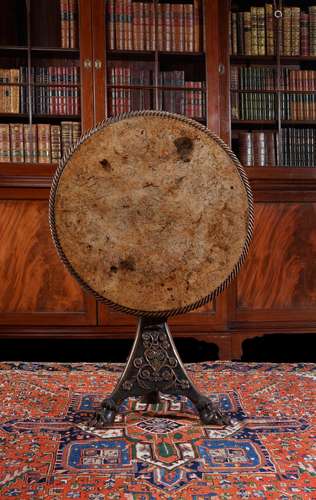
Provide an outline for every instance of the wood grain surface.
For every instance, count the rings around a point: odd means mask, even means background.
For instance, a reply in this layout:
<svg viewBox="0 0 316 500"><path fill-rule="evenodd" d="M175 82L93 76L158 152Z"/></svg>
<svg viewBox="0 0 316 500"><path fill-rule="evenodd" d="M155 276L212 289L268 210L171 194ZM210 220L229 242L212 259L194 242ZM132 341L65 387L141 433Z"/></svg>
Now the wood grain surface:
<svg viewBox="0 0 316 500"><path fill-rule="evenodd" d="M245 264L238 277L237 305L239 309L257 310L267 309L305 309L315 308L316 304L316 232L315 228L316 212L316 203L256 203L255 208L255 227L253 241Z"/></svg>
<svg viewBox="0 0 316 500"><path fill-rule="evenodd" d="M59 260L50 235L48 224L48 212L47 201L2 201L0 203L0 280L1 284L0 297L0 312L8 313L13 312L82 312L84 308L84 298L82 290Z"/></svg>

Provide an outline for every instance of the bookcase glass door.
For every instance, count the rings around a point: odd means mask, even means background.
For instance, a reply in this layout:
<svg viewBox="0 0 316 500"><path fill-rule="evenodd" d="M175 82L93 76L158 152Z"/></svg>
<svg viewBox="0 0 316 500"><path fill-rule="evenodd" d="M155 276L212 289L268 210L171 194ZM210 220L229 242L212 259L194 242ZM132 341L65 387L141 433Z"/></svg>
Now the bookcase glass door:
<svg viewBox="0 0 316 500"><path fill-rule="evenodd" d="M316 133L316 6L314 1L299 2L290 0L286 2L277 1L272 3L238 1L232 1L230 16L230 65L232 145L244 166L269 167L314 167L316 163L315 151Z"/></svg>
<svg viewBox="0 0 316 500"><path fill-rule="evenodd" d="M108 115L111 116L126 112L144 109L163 110L187 116L206 124L206 90L205 55L203 50L202 15L203 2L196 0L170 1L122 1L104 0L106 24L105 36L106 40L106 94Z"/></svg>
<svg viewBox="0 0 316 500"><path fill-rule="evenodd" d="M0 163L56 164L74 141L79 138L81 132L79 35L78 20L78 0L3 0L2 5L0 44Z"/></svg>

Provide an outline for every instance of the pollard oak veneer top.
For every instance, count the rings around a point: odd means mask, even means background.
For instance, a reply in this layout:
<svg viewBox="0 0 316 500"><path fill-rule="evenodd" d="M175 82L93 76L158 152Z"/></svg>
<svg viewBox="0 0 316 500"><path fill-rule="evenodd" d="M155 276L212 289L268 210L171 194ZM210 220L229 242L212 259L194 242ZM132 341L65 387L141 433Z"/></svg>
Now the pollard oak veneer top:
<svg viewBox="0 0 316 500"><path fill-rule="evenodd" d="M82 138L61 164L54 178L50 202L50 220L53 237L63 261L84 287L93 292L98 298L119 309L139 315L171 315L198 307L212 298L224 288L236 274L246 254L252 231L252 198L246 177L237 159L221 141L204 127L190 120L168 113L147 111L132 113L104 122Z"/></svg>

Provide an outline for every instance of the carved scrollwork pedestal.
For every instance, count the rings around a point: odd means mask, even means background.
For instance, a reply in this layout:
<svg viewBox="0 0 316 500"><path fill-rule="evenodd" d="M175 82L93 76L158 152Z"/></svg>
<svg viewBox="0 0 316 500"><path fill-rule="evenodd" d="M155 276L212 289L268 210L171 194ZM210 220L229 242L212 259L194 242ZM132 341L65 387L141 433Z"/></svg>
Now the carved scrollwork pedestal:
<svg viewBox="0 0 316 500"><path fill-rule="evenodd" d="M136 338L124 371L112 394L103 401L100 409L92 418L89 423L97 428L113 423L120 405L128 397L142 397L144 402L154 404L159 402L159 393L184 396L191 400L195 406L203 423L208 424L228 425L231 417L222 413L219 408L215 407L211 401L197 390L185 370L175 346L166 322L143 318L139 322Z"/></svg>

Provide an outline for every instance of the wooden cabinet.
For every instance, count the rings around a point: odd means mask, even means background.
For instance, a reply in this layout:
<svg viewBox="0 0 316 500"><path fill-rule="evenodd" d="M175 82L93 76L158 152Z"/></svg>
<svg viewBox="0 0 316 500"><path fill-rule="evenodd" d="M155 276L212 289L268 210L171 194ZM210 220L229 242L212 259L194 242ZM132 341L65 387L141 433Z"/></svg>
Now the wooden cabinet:
<svg viewBox="0 0 316 500"><path fill-rule="evenodd" d="M263 55L253 60L229 54L229 37L230 7L228 1L190 0L163 2L123 2L139 21L139 11L155 16L143 30L149 30L141 46L132 26L128 23L119 27L120 33L113 32L113 22L118 22L121 2L98 0L78 0L78 9L65 15L73 24L65 25L60 0L4 0L0 34L0 77L7 76L1 70L18 69L20 74L18 86L2 78L0 101L4 91L18 88L20 97L37 99L36 105L17 108L12 97L13 109L0 109L0 124L48 125L61 126L61 143L63 138L62 122L80 122L83 132L111 114L139 109L145 105L151 108L182 112L205 124L239 152L236 140L239 130L252 130L244 123L237 123L231 119L230 64L263 63ZM247 169L254 191L256 206L256 223L253 243L248 257L239 277L215 302L188 314L171 319L170 324L175 335L195 337L217 343L222 360L240 356L242 341L247 337L277 332L311 332L316 330L315 262L315 232L316 172L313 168L257 167L252 166ZM129 337L135 333L136 319L111 310L85 294L59 261L50 237L47 218L47 205L51 180L56 167L55 146L51 147L49 163L25 162L0 161L0 273L2 285L0 295L0 336L77 337ZM162 20L169 8L179 21L179 12L187 12L187 30L193 30L191 45L184 41L184 32L179 31L174 46L169 34L164 29L165 39L159 36ZM74 70L68 68L78 68L80 81L67 80ZM248 9L253 3L238 3L232 9ZM78 109L74 114L73 101L76 97ZM124 33L131 38L124 42ZM256 130L260 130L260 123L255 123Z"/></svg>
<svg viewBox="0 0 316 500"><path fill-rule="evenodd" d="M228 326L232 333L232 356L237 359L242 351L242 341L248 338L271 333L302 333L315 332L316 322L316 285L315 268L316 246L316 173L315 140L316 109L315 105L316 47L308 43L315 35L315 25L306 23L311 16L313 2L269 2L265 3L235 0L221 4L223 17L227 11L231 29L231 39L227 38L226 49L228 69L225 79L226 92L230 99L227 121L233 148L246 168L254 192L255 206L255 228L253 240L247 260L229 293L229 317Z"/></svg>
<svg viewBox="0 0 316 500"><path fill-rule="evenodd" d="M56 136L52 132L57 130L57 140L61 144L59 154L76 138L71 136L73 124L87 128L93 126L92 69L85 61L91 59L92 49L91 35L91 11L86 1L80 4L80 17L77 22L77 9L73 1L73 14L72 40L70 40L70 21L67 27L63 26L61 7L62 3L58 0L49 1L17 0L13 2L5 0L2 4L0 39L0 69L1 83L0 92L1 151L6 155L6 133L9 133L10 147L8 162L1 155L0 172L0 227L1 237L0 266L1 272L0 313L1 335L22 335L27 326L34 335L44 334L45 327L56 326L96 325L97 308L94 300L86 295L65 269L57 256L50 234L48 223L48 202L51 179L56 167Z"/></svg>

